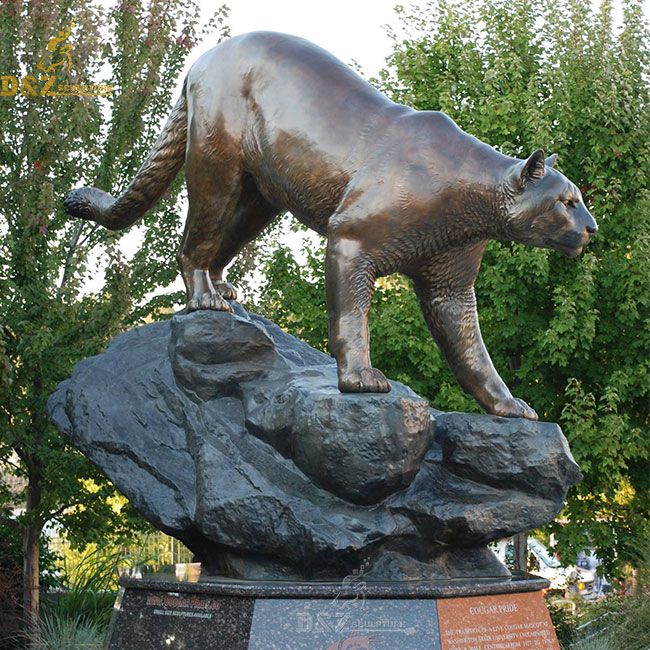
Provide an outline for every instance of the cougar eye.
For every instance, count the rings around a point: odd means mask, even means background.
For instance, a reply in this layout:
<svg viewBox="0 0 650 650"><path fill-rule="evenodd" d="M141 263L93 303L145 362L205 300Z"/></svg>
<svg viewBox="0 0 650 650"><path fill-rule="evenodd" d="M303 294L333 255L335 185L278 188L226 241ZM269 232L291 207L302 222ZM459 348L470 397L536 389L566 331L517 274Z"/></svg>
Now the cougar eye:
<svg viewBox="0 0 650 650"><path fill-rule="evenodd" d="M577 206L577 202L575 200L567 198L562 198L564 199L560 199L560 201L565 207L570 208L574 208Z"/></svg>

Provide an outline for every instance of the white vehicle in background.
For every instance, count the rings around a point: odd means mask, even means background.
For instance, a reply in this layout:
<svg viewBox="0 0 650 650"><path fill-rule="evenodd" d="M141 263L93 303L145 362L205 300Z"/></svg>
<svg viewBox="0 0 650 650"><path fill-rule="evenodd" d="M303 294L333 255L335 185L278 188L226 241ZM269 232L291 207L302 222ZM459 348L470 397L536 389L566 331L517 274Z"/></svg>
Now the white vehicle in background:
<svg viewBox="0 0 650 650"><path fill-rule="evenodd" d="M604 596L611 588L611 586L605 577L601 573L599 569L601 562L597 556L594 549L588 549L580 552L577 557L576 562L577 567L593 572L594 578L594 597L598 598Z"/></svg>
<svg viewBox="0 0 650 650"><path fill-rule="evenodd" d="M594 594L594 571L576 566L563 567L557 557L550 552L542 542L534 538L528 538L527 542L528 548L528 571L533 574L538 575L550 581L550 590L558 590L568 594L576 593L586 599L592 598ZM510 569L514 569L514 548L512 538L497 541L495 551L500 560Z"/></svg>

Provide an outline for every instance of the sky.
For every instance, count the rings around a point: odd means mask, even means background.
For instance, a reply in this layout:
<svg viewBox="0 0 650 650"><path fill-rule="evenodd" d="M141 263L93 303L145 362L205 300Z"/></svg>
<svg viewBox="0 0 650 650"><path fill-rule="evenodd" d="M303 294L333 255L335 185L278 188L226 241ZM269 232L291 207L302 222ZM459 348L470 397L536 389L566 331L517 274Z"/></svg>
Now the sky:
<svg viewBox="0 0 650 650"><path fill-rule="evenodd" d="M384 66L385 59L391 52L391 42L384 27L389 24L396 30L399 26L394 7L399 4L405 7L426 5L426 0L197 0L206 15L223 2L229 6L230 14L229 23L232 35L258 30L272 30L298 35L323 47L346 63L357 62L361 67L366 77L375 76ZM622 0L613 0L614 20L615 24L620 20ZM190 56L190 63L214 44L207 41ZM650 18L650 0L644 0L645 15ZM592 0L594 5L599 5L601 0Z"/></svg>
<svg viewBox="0 0 650 650"><path fill-rule="evenodd" d="M397 0L325 0L316 2L312 0L230 0L230 26L232 35L257 30L268 30L285 32L303 37L321 46L345 62L350 63L354 60L359 63L368 76L376 74L383 66L385 58L390 52L390 41L386 35L385 24L396 24L394 9ZM214 6L214 2L202 1L203 6Z"/></svg>

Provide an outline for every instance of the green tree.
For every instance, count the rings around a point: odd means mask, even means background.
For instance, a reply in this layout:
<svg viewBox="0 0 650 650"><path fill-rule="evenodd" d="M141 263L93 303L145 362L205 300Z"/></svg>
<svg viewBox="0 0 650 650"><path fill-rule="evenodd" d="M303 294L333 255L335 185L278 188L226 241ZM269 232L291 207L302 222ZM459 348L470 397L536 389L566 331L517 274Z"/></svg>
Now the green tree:
<svg viewBox="0 0 650 650"><path fill-rule="evenodd" d="M476 288L482 332L497 368L507 383L539 412L542 419L561 423L585 478L570 492L562 526L556 523L562 556L570 563L580 548L595 545L609 572L619 573L626 562L633 562L640 542L649 535L650 425L650 99L649 39L640 1L628 0L623 4L623 26L613 28L611 2L605 0L595 12L578 0L553 0L545 4L514 0L482 0L472 4L435 0L418 9L397 9L401 28L393 32L394 50L376 84L395 100L422 110L444 110L465 130L507 154L525 158L537 147L559 154L558 167L580 187L601 230L582 258L568 261L556 252L494 242L488 245ZM371 354L375 365L430 399L436 408L477 411L477 405L462 392L427 332L408 280L398 276L379 280L370 316ZM321 348L326 342L322 265L312 261L302 270L287 250L277 250L267 261L260 309Z"/></svg>
<svg viewBox="0 0 650 650"><path fill-rule="evenodd" d="M130 181L152 144L171 106L172 94L189 53L201 35L219 29L213 41L224 35L225 6L202 25L198 4L193 0L125 0L109 10L78 0L49 3L34 0L26 3L4 2L0 6L0 74L18 78L4 83L0 101L0 433L0 523L19 529L23 542L24 613L33 624L38 618L39 588L38 549L43 527L49 522L62 526L73 540L93 541L101 534L127 532L133 519L102 475L79 453L68 446L46 417L46 399L79 359L100 352L109 337L125 327L176 303L179 297L165 290L152 297L149 292L166 287L177 277L175 256L180 230L177 202L183 179L178 177L162 202L146 217L142 246L127 267L118 246L123 233L111 233L86 222L68 219L62 208L62 196L75 185L95 185L117 194ZM73 94L47 95L45 87L53 70L57 84L113 84L113 91L103 98L73 89ZM27 510L16 520L7 514L6 505L17 501L23 500ZM95 293L83 289L88 280L104 275ZM19 494L15 494L16 477L24 479ZM58 44L49 39L68 33Z"/></svg>

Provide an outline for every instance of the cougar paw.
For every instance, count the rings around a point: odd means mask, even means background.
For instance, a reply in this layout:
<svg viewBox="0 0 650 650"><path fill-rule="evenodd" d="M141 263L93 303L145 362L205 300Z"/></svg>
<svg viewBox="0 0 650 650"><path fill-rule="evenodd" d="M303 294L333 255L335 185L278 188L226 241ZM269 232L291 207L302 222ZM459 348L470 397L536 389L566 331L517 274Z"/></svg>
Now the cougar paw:
<svg viewBox="0 0 650 650"><path fill-rule="evenodd" d="M516 418L525 418L531 420L538 420L538 415L526 402L519 398L510 397L510 398L497 402L491 410L492 414L503 417Z"/></svg>
<svg viewBox="0 0 650 650"><path fill-rule="evenodd" d="M214 283L215 288L220 295L226 300L237 300L237 293L235 288L230 283L222 281Z"/></svg>
<svg viewBox="0 0 650 650"><path fill-rule="evenodd" d="M198 310L208 309L218 311L232 312L233 311L230 305L223 299L221 295L216 292L204 292L202 295L193 297L188 303L187 308L187 312Z"/></svg>
<svg viewBox="0 0 650 650"><path fill-rule="evenodd" d="M374 368L365 368L360 370L351 370L339 373L338 387L341 392L360 393L388 393L391 389L390 384L382 372Z"/></svg>

